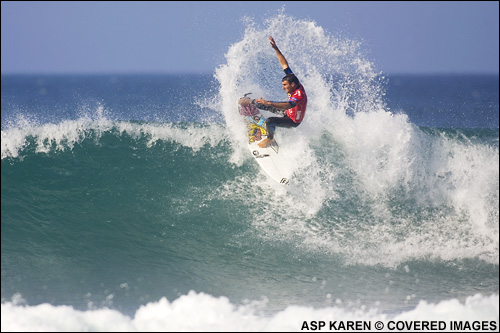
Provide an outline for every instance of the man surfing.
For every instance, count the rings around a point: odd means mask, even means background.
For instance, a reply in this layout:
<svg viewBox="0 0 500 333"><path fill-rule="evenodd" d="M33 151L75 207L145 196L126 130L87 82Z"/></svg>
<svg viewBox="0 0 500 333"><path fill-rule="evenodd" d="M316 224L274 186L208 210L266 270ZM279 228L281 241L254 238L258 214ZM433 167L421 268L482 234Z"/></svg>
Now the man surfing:
<svg viewBox="0 0 500 333"><path fill-rule="evenodd" d="M271 46L275 51L279 61L286 75L282 80L282 86L288 95L288 101L280 102L268 101L261 98L256 100L256 104L257 108L269 111L273 113L282 115L282 117L268 117L265 123L267 131L267 138L258 144L260 148L265 148L270 146L274 141L274 133L275 127L293 128L298 126L303 121L307 105L307 96L302 85L289 67L287 61L277 46L271 35L269 38Z"/></svg>

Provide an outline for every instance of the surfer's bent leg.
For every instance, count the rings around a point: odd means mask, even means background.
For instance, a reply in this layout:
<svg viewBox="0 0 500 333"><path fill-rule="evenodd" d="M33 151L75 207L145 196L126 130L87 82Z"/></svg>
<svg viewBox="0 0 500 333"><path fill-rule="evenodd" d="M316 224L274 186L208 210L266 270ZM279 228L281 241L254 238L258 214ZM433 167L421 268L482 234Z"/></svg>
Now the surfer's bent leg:
<svg viewBox="0 0 500 333"><path fill-rule="evenodd" d="M292 120L286 116L284 117L273 117L267 118L266 122L265 122L267 133L267 138L269 139L273 139L274 137L274 133L276 126L280 127L289 128L297 127L301 123L296 123Z"/></svg>

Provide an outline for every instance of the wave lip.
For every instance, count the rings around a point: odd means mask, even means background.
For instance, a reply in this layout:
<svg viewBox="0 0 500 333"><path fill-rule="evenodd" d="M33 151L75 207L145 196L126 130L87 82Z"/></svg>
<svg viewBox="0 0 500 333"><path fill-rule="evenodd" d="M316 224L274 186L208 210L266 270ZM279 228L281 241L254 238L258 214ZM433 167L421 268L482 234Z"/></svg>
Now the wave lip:
<svg viewBox="0 0 500 333"><path fill-rule="evenodd" d="M117 138L127 136L139 142L145 138L147 147L151 147L159 141L175 142L181 145L197 150L206 145L215 146L226 139L225 132L220 124L176 123L160 123L112 120L106 116L98 109L96 118L86 116L73 120L64 120L54 124L50 123L42 124L26 122L22 122L21 126L16 126L1 131L1 159L22 157L24 151L32 151L36 153L46 153L71 150L85 140L89 140L98 145L101 138L106 135L111 135Z"/></svg>

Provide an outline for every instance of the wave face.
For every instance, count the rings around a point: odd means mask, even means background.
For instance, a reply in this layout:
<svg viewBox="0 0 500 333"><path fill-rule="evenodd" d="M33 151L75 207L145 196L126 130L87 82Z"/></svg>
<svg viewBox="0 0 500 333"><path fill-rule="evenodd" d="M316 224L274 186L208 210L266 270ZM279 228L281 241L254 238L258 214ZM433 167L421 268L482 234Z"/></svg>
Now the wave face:
<svg viewBox="0 0 500 333"><path fill-rule="evenodd" d="M449 112L435 119L427 117L421 127L411 119L423 119L421 113L395 109L392 105L415 105L407 97L391 102L384 97L389 86L392 97L403 96L404 76L398 90L366 60L359 43L340 37L333 37L314 23L279 14L268 19L262 28L250 21L242 40L229 47L226 63L217 68L213 77L62 77L56 78L2 77L1 206L2 240L2 329L15 329L18 316L34 318L27 324L38 325L40 313L52 313L41 321L53 330L66 330L54 319L64 310L74 322L85 316L82 331L89 327L108 328L98 319L109 315L127 330L208 328L213 311L224 311L234 322L216 319L214 328L228 327L240 330L247 317L256 319L245 329L294 330L284 318L320 316L319 321L338 316L383 320L401 315L421 317L445 307L470 314L472 320L492 311L498 323L499 183L498 129L479 125L477 116L489 119L496 98L496 121L498 125L498 94L491 99L466 90L475 99L470 128L441 128L455 119ZM244 124L234 102L245 93L274 100L287 98L280 87L282 72L266 36L272 34L308 93L309 103L305 122L295 129L277 131L276 138L294 176L287 187L268 179L248 154ZM188 315L177 316L184 306L191 313L206 313L206 318L187 327ZM171 319L146 325L141 319L160 312ZM199 81L207 83L202 93L192 88ZM161 87L167 85L168 101L161 100ZM439 81L421 83L421 90ZM453 99L448 99L447 109L454 109ZM175 325L171 315L181 319Z"/></svg>

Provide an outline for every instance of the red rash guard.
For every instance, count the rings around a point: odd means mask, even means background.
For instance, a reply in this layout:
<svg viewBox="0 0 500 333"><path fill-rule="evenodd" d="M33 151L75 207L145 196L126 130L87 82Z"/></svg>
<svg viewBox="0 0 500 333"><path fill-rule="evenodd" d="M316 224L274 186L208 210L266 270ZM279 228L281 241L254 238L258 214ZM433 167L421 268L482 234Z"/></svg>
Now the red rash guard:
<svg viewBox="0 0 500 333"><path fill-rule="evenodd" d="M301 83L298 88L292 94L288 94L289 96L289 103L290 101L293 107L290 109L286 110L286 115L296 123L300 123L304 118L307 105L307 97L304 89Z"/></svg>

